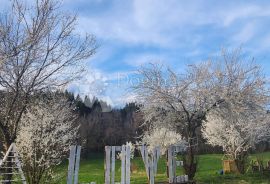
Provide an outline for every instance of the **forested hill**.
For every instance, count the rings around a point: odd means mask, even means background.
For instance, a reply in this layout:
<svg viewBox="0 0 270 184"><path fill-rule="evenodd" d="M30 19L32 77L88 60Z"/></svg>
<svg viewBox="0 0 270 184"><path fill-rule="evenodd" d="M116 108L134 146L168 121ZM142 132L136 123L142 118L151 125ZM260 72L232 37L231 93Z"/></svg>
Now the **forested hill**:
<svg viewBox="0 0 270 184"><path fill-rule="evenodd" d="M111 107L105 102L96 98L91 99L85 95L84 100L79 96L75 97L73 93L65 92L71 102L74 102L76 108L76 112L79 114L78 122L80 125L80 135L84 149L84 156L87 156L89 152L98 151L103 151L105 145L121 145L129 141L135 141L136 137L140 136L142 131L140 127L142 121L142 116L137 107L135 103L128 103L125 107L116 109Z"/></svg>

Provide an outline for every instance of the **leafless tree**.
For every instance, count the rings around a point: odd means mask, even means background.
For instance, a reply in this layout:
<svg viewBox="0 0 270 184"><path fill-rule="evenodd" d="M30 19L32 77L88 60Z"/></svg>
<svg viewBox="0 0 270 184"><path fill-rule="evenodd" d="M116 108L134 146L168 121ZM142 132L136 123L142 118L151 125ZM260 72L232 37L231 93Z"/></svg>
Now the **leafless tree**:
<svg viewBox="0 0 270 184"><path fill-rule="evenodd" d="M83 61L91 56L96 52L97 46L94 36L87 34L83 37L75 33L76 21L76 16L62 12L60 8L61 4L54 0L35 0L30 6L27 1L15 0L11 0L11 10L5 14L1 14L0 21L0 57L1 63L0 76L1 96L0 119L0 130L4 136L5 149L16 139L21 118L27 106L31 103L31 96L38 92L46 90L53 90L62 86L79 77L84 67Z"/></svg>

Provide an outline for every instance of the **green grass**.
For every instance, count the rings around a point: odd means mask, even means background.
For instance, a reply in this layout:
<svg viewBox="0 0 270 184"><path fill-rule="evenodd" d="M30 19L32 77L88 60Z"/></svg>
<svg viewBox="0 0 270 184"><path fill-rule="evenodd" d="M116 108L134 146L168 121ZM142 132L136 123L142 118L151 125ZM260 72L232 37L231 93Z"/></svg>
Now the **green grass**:
<svg viewBox="0 0 270 184"><path fill-rule="evenodd" d="M234 174L219 175L218 171L222 169L222 163L221 161L222 155L216 154L209 154L205 155L199 155L199 162L198 171L196 174L195 180L200 184L270 184L270 174L253 173L249 172L243 175L232 175ZM104 159L103 155L99 155L87 160L81 160L79 176L79 183L89 183L94 180L98 184L104 183ZM135 166L138 168L131 175L131 184L143 184L147 183L147 179L144 166L142 159L139 157L135 158L131 161L133 166ZM158 167L158 173L155 182L167 182L166 173L166 163L164 158L159 160ZM65 181L68 165L67 167L67 163L63 163L62 165L57 168L57 172L63 177L62 182L63 184L66 183ZM250 156L250 159L255 159L256 156L263 159L265 163L270 159L270 152L265 152L267 153L263 153ZM120 181L120 161L116 161L116 181ZM178 170L179 174L183 171Z"/></svg>

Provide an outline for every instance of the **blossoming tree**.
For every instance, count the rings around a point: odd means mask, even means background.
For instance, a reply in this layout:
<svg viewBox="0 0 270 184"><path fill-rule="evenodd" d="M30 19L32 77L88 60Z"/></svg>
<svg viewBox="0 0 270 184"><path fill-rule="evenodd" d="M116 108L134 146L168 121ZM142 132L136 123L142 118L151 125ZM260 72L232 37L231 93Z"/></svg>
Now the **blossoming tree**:
<svg viewBox="0 0 270 184"><path fill-rule="evenodd" d="M244 173L244 164L248 149L261 140L268 138L270 124L267 112L270 100L269 81L264 75L261 67L252 60L243 60L241 54L237 53L234 53L230 55L224 55L224 61L218 63L212 68L213 72L213 76L211 82L213 87L209 94L223 100L223 103L219 104L207 114L206 119L203 124L203 135L210 144L221 146L231 159L235 160L239 171Z"/></svg>
<svg viewBox="0 0 270 184"><path fill-rule="evenodd" d="M134 86L138 98L143 104L142 109L145 119L145 124L149 125L162 126L175 129L187 140L189 146L184 161L184 166L186 174L192 179L196 173L197 164L195 155L197 150L192 146L192 142L197 136L197 132L201 127L202 123L205 119L207 114L213 110L218 109L222 105L233 101L244 106L254 104L264 110L269 101L269 90L267 86L267 81L258 66L254 64L252 60L241 59L243 58L239 49L230 52L223 51L217 59L191 65L188 66L186 71L181 73L177 73L171 70L158 65L151 65L143 68L139 71L141 82Z"/></svg>
<svg viewBox="0 0 270 184"><path fill-rule="evenodd" d="M254 148L255 144L269 137L270 123L269 114L267 114L266 110L262 109L258 106L251 107L247 105L245 106L241 106L238 104L230 102L229 104L224 104L220 107L212 111L206 115L206 119L203 124L202 132L204 137L208 143L214 146L221 146L223 149L228 159L234 160L239 172L244 173L245 169L246 159L248 155L248 150L253 147ZM254 104L250 104L253 106Z"/></svg>
<svg viewBox="0 0 270 184"><path fill-rule="evenodd" d="M178 74L169 69L164 69L164 67L156 65L150 65L150 67L143 68L139 71L142 79L140 83L134 87L139 99L143 105L141 109L144 115L145 124L151 128L153 127L160 128L164 127L170 130L174 130L182 135L183 139L187 141L188 145L187 152L184 158L184 166L185 172L191 180L195 174L197 166L196 151L195 147L191 146L194 139L197 135L196 134L197 129L201 126L201 123L204 118L207 111L215 106L219 102L208 98L209 96L210 83L208 81L210 75L208 70L209 64L207 63L203 63L198 66L196 65L189 66L187 72L183 74Z"/></svg>
<svg viewBox="0 0 270 184"><path fill-rule="evenodd" d="M74 115L70 106L65 98L58 98L54 97L50 99L38 101L32 106L28 108L26 112L22 117L22 123L19 132L16 144L23 161L23 168L27 180L29 184L52 183L52 177L54 176L51 170L54 166L58 165L66 155L68 153L70 145L76 141L77 137L78 127L75 123L76 116Z"/></svg>

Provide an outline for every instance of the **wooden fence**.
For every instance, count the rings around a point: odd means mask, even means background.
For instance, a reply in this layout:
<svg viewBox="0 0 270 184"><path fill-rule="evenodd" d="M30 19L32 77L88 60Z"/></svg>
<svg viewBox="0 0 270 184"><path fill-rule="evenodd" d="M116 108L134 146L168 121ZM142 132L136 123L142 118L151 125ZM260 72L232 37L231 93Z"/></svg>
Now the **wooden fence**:
<svg viewBox="0 0 270 184"><path fill-rule="evenodd" d="M177 171L177 167L183 167L183 161L175 160L177 159L176 157L177 153L179 153L183 152L182 146L178 145L171 145L168 150L167 153L167 166L169 181L169 183L183 183L188 182L188 175L185 175L177 176L176 171Z"/></svg>
<svg viewBox="0 0 270 184"><path fill-rule="evenodd" d="M121 146L105 146L104 172L105 178L105 184L114 184L118 183L125 184L130 184L131 162L130 163L131 155L131 150L130 146L125 145ZM176 160L176 154L184 151L180 145L171 145L167 151L167 167L168 179L169 183L188 183L188 175L177 176L177 167L183 167L183 161ZM150 154L148 147L144 145L138 146L140 151L145 167L149 184L155 184L155 177L157 173L158 161L161 155L159 147L154 148ZM70 149L69 165L68 170L67 184L78 184L78 176L79 170L81 146L71 146ZM117 153L120 153L121 167L121 181L115 182L115 165ZM90 182L90 184L97 184L94 182Z"/></svg>
<svg viewBox="0 0 270 184"><path fill-rule="evenodd" d="M124 145L122 146L106 146L105 149L105 184L114 184L115 182L115 166L116 152L120 152L121 166L121 184L130 184L130 154L131 148L128 146Z"/></svg>
<svg viewBox="0 0 270 184"><path fill-rule="evenodd" d="M158 161L160 157L160 148L158 147L154 148L153 153L150 154L148 151L147 146L143 145L139 147L141 148L140 149L143 161L144 162L147 175L149 184L154 184L154 180L157 173L157 167Z"/></svg>

